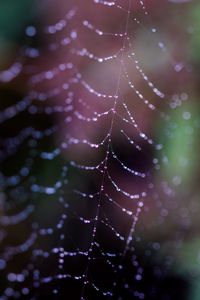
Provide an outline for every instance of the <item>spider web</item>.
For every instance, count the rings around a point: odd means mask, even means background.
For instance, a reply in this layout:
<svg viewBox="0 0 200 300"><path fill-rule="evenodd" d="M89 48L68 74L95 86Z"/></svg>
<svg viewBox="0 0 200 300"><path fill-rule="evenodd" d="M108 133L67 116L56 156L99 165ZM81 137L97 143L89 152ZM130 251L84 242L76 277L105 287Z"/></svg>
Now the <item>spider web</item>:
<svg viewBox="0 0 200 300"><path fill-rule="evenodd" d="M154 49L156 62L163 61L178 78L182 65L171 58L165 43L161 41L157 28L153 26L148 7L144 1L117 1L67 1L66 12L60 11L61 18L50 13L51 20L41 26L40 33L33 25L26 28L27 43L20 51L18 59L7 69L0 72L0 81L6 85L23 77L26 84L25 96L13 100L12 93L8 104L1 110L0 119L2 131L10 132L1 138L3 147L1 153L2 170L1 175L2 189L1 198L1 250L0 267L2 274L1 299L44 299L44 297L64 299L100 299L104 298L129 299L149 299L142 285L145 270L142 262L137 256L135 246L144 227L137 227L138 221L145 212L146 204L159 198L159 189L154 179L156 173L160 171L161 165L159 160L163 145L156 141L153 120L168 122L170 117L164 112L177 106L173 97L165 93L164 81L157 77L148 70L148 63L141 60L146 56L138 52L139 36L144 35L147 40L147 47ZM42 47L33 47L32 41L39 34L43 42ZM173 197L173 190L165 183L163 188L168 197ZM186 93L180 92L179 103L186 100ZM44 6L51 11L52 2Z"/></svg>

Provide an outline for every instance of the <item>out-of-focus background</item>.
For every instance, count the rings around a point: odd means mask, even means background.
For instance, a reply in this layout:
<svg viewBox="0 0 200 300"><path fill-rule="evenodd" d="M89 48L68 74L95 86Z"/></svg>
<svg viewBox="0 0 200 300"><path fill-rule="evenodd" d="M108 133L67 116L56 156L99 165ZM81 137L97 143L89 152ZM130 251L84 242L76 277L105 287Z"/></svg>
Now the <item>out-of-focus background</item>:
<svg viewBox="0 0 200 300"><path fill-rule="evenodd" d="M77 102L71 107L69 86L76 77L71 65L75 65L85 81L90 83L99 93L112 94L118 75L118 59L100 65L94 60L87 60L92 52L98 57L107 57L119 52L121 40L107 34L103 42L96 42L95 28L117 34L123 32L125 20L123 9L100 7L90 1L55 1L1 0L0 5L0 93L1 159L0 228L0 268L1 272L0 293L6 299L10 297L27 297L30 278L24 283L25 289L21 292L20 277L16 280L10 274L18 273L22 265L25 270L40 269L42 276L56 272L57 264L53 262L52 267L40 261L29 261L35 250L42 248L47 253L57 245L65 244L65 235L71 235L66 238L86 246L88 242L88 230L85 238L78 233L79 243L74 237L81 227L73 220L63 232L63 237L50 231L63 213L61 197L68 198L63 205L65 210L68 204L78 207L80 215L84 213L89 217L94 208L88 204L84 206L68 194L68 180L74 186L92 193L99 184L99 174L89 179L70 169L69 173L64 168L70 161L79 160L85 164L103 160L103 152L91 154L82 146L76 150L65 151L64 143L67 136L77 136L81 139L100 141L108 130L110 119L99 121L97 125L90 124L84 127L79 121L70 122L70 110L76 110L82 115L93 112L102 112L109 109L108 103L94 101L94 95L82 87L73 86L71 93L76 95ZM126 44L125 63L129 77L122 76L120 87L120 97L124 98L142 132L156 141L157 150L144 141L140 141L131 126L127 126L125 132L141 146L142 151L132 150L124 145L124 137L119 134L122 124L116 122L112 135L113 146L122 158L139 172L150 173L153 186L146 181L138 181L126 176L124 171L120 172L112 161L109 166L124 188L128 188L131 192L146 191L147 195L142 212L139 216L134 234L134 252L143 268L144 279L139 287L147 293L147 299L177 299L200 300L200 166L199 162L200 144L199 140L200 122L200 67L200 4L196 1L182 1L152 0L144 5L136 1L131 10L131 16L128 28L130 40L130 49ZM141 101L135 100L127 83L129 79L156 108L152 110ZM146 73L156 87L165 94L164 99L157 97L148 86L142 72ZM49 236L44 232L37 237L37 230L39 226L49 228ZM82 26L83 20L91 21L92 29ZM127 11L127 1L115 1ZM127 57L133 50L135 57L132 65ZM66 17L66 23L55 26L56 22L62 20ZM76 267L69 262L70 269L76 274ZM100 239L108 237L100 231ZM35 284L39 298L41 289ZM122 107L117 112L124 117ZM123 218L120 222L124 228L126 222ZM79 100L91 106L81 105ZM106 182L108 192L110 183ZM119 204L123 201L119 195Z"/></svg>

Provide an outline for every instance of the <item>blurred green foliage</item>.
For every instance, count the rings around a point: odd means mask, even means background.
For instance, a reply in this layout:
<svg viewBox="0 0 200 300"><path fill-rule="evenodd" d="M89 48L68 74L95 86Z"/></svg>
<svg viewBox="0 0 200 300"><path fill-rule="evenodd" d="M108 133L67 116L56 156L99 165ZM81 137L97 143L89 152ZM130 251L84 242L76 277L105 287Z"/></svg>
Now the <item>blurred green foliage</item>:
<svg viewBox="0 0 200 300"><path fill-rule="evenodd" d="M37 12L38 7L37 0L20 0L16 1L12 0L1 0L0 3L0 66L3 70L7 64L10 65L10 60L16 53L16 46L22 44L25 37L25 27L31 24L35 19ZM8 59L8 63L7 62Z"/></svg>
<svg viewBox="0 0 200 300"><path fill-rule="evenodd" d="M189 48L189 55L191 60L191 58L198 62L200 62L200 3L197 4L190 7L192 8L189 14L189 21L191 25L191 28L189 28L189 32L190 30L192 34L191 37L191 44Z"/></svg>
<svg viewBox="0 0 200 300"><path fill-rule="evenodd" d="M179 274L181 275L185 275L186 278L190 278L191 283L190 290L190 300L199 300L200 298L200 240L199 238L195 238L193 239L188 241L184 243L183 247L180 249L176 263L174 267L174 272Z"/></svg>
<svg viewBox="0 0 200 300"><path fill-rule="evenodd" d="M196 162L198 158L199 146L197 142L198 132L198 122L196 122L199 118L199 109L193 104L191 103L186 105L184 104L179 108L175 110L171 110L170 117L170 121L159 127L159 138L162 144L164 149L161 159L163 163L162 171L169 181L175 176L173 175L180 176L181 180L183 184L188 186L191 182L192 177L196 170Z"/></svg>
<svg viewBox="0 0 200 300"><path fill-rule="evenodd" d="M32 0L20 0L16 1L10 0L1 0L0 3L0 33L1 39L17 40L21 38L23 33L24 33L23 29L33 18L35 14L36 10L36 1Z"/></svg>

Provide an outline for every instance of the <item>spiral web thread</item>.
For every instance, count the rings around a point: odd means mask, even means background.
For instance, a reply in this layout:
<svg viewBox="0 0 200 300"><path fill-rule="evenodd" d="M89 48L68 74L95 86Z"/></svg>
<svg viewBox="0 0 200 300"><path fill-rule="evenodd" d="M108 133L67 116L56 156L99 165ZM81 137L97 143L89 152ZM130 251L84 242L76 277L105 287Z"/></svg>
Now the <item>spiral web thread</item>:
<svg viewBox="0 0 200 300"><path fill-rule="evenodd" d="M150 156L151 166L147 170L130 165L120 157L118 142L129 151L145 157L149 155L146 149L152 149L156 153L162 149L162 145L157 143L144 129L136 108L141 107L157 118L168 121L168 116L159 108L165 103L169 104L170 96L161 91L143 68L136 54L132 26L137 26L152 36L156 42L157 28L146 29L135 12L134 7L135 1L113 1L93 0L85 4L110 18L120 15L120 32L105 31L90 21L91 13L82 14L82 5L78 2L72 5L64 17L53 24L45 26L42 33L47 40L46 52L53 62L52 68L45 68L40 71L35 62L43 57L43 52L35 47L27 46L22 49L18 60L6 70L0 72L0 81L5 84L14 81L23 74L28 74L28 92L22 99L0 111L0 121L2 126L19 120L21 115L33 119L33 124L22 126L15 136L6 137L2 141L1 161L6 162L13 158L17 160L19 149L26 148L25 158L12 175L1 172L2 190L2 200L6 192L9 198L1 201L3 212L0 218L2 243L0 265L6 283L1 293L1 299L28 297L37 300L43 292L44 296L49 293L62 296L72 286L75 292L77 282L77 299L85 300L90 292L99 297L115 297L118 284L136 298L143 299L146 295L130 285L124 274L124 261L131 252L134 281L142 281L143 270L134 252L134 238L137 222L154 189L152 172L160 169L159 158ZM79 40L81 32L91 37L91 41L103 46L104 40L117 43L118 50L105 56L93 53L90 49L91 44L86 47ZM116 77L111 88L99 81L91 83L87 77L90 71L90 78L107 65L106 73L109 81L109 71L114 67ZM151 99L146 96L133 80L135 74L140 77L151 95ZM56 119L55 125L43 124L38 126L37 118L54 115ZM43 166L43 161L52 167L44 179L38 175L37 167ZM56 136L55 148L44 150L43 141ZM12 244L13 229L19 232L27 225L27 232L19 236L19 242ZM139 10L147 19L151 18L143 1L138 1ZM158 40L155 45L164 56L168 52L164 44ZM62 62L53 61L55 53L66 53ZM41 211L48 225L43 224L43 216L38 219L41 200L46 209ZM32 26L25 31L31 40L36 31ZM54 164L60 171L54 183ZM48 218L44 213L48 213L49 206L54 207ZM170 60L175 72L177 72L177 64ZM123 91L125 84L128 91L127 96ZM15 266L15 260L20 260L20 266ZM124 175L126 180L121 180Z"/></svg>

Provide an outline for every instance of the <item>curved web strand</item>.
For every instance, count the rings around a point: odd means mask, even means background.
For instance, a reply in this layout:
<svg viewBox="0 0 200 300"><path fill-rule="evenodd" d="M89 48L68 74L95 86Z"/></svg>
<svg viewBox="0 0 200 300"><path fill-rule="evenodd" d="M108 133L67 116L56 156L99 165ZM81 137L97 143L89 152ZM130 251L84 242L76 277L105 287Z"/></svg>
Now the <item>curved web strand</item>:
<svg viewBox="0 0 200 300"><path fill-rule="evenodd" d="M134 37L137 26L156 36L157 28L146 28L137 13L149 19L150 15L144 1L120 0L112 1L96 0L78 1L67 2L68 11L40 28L45 40L44 50L26 44L20 52L22 57L5 70L0 71L0 83L7 84L19 80L21 75L26 76L26 85L27 91L14 102L4 105L0 112L0 124L9 130L13 128L12 134L1 138L3 148L0 152L0 161L4 163L0 176L2 190L0 204L0 239L1 243L0 260L0 268L3 278L0 296L1 300L16 299L40 299L40 296L64 299L73 293L74 299L85 300L89 299L118 298L144 299L146 293L138 288L137 282L143 280L143 269L136 252L137 229L145 211L147 201L158 198L154 185L153 173L160 168L159 158L151 156L151 151L162 150L163 145L158 143L147 122L151 118L166 117L155 101L166 103L170 97L159 87L159 83L145 69L137 56ZM34 28L27 27L26 32L29 38L36 33ZM165 53L168 48L161 42L155 43ZM150 91L147 96L146 88Z"/></svg>

